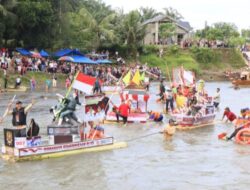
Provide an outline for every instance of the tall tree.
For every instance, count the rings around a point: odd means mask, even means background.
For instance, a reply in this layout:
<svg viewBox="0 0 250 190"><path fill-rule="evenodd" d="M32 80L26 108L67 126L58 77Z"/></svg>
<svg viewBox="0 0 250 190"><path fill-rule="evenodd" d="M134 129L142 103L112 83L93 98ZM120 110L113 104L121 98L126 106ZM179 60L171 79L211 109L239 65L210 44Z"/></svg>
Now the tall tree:
<svg viewBox="0 0 250 190"><path fill-rule="evenodd" d="M146 34L145 25L142 25L142 20L139 12L137 11L130 11L125 17L123 23L123 32L125 41L129 48L133 56L135 57L137 52L137 48L141 45Z"/></svg>
<svg viewBox="0 0 250 190"><path fill-rule="evenodd" d="M141 7L139 10L141 16L142 22L146 21L147 20L155 17L161 14L162 13L157 12L155 9L147 7Z"/></svg>
<svg viewBox="0 0 250 190"><path fill-rule="evenodd" d="M166 15L176 20L180 20L183 19L183 16L175 9L171 7L166 7L168 8L163 8L164 12L164 15Z"/></svg>

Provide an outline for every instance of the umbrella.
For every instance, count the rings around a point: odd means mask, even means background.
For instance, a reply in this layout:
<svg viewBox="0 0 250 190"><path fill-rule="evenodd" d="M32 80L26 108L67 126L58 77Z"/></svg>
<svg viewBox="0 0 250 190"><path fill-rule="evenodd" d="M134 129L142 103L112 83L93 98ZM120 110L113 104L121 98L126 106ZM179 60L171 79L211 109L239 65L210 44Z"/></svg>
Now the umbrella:
<svg viewBox="0 0 250 190"><path fill-rule="evenodd" d="M39 52L31 51L30 50L31 56L31 57L36 58L42 58L42 57Z"/></svg>
<svg viewBox="0 0 250 190"><path fill-rule="evenodd" d="M65 61L74 62L74 59L70 56L63 56L58 59L60 61Z"/></svg>
<svg viewBox="0 0 250 190"><path fill-rule="evenodd" d="M49 57L49 55L45 50L41 50L40 53L41 56L44 57Z"/></svg>

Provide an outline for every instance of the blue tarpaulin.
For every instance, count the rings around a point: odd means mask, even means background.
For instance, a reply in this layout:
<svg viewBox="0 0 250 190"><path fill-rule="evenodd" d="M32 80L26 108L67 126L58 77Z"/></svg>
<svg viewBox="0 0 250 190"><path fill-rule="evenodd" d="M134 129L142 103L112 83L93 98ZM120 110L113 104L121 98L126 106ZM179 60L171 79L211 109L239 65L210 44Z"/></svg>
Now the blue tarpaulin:
<svg viewBox="0 0 250 190"><path fill-rule="evenodd" d="M40 53L41 56L44 57L48 57L49 55L45 50L41 50Z"/></svg>
<svg viewBox="0 0 250 190"><path fill-rule="evenodd" d="M101 64L111 64L112 62L112 61L105 59L100 59L95 61L98 63Z"/></svg>
<svg viewBox="0 0 250 190"><path fill-rule="evenodd" d="M98 63L88 58L88 57L76 55L72 55L74 56L64 56L60 58L58 58L60 59L58 60L65 61L76 63L92 64L98 64Z"/></svg>
<svg viewBox="0 0 250 190"><path fill-rule="evenodd" d="M32 55L28 50L21 48L16 48L16 52L17 50L21 55L28 56Z"/></svg>
<svg viewBox="0 0 250 190"><path fill-rule="evenodd" d="M84 56L84 54L82 54L79 50L75 49L63 49L61 50L60 50L54 53L54 54L55 57L59 57L73 55L77 55Z"/></svg>

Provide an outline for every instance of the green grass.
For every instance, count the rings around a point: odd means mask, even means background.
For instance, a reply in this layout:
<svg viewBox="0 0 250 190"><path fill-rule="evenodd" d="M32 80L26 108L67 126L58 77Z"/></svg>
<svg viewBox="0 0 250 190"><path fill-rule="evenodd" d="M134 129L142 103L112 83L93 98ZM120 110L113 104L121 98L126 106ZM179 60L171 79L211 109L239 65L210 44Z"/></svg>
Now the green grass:
<svg viewBox="0 0 250 190"><path fill-rule="evenodd" d="M202 48L204 49L199 49L193 50L195 49L184 50L180 49L174 54L169 51L166 51L165 55L161 58L155 53L140 56L140 62L145 64L147 62L149 66L158 67L162 70L163 74L167 72L167 65L170 72L171 73L172 68L183 66L185 69L194 71L197 76L208 71L218 72L222 72L228 69L236 69L244 67L245 65L244 61L239 51L234 49L210 49Z"/></svg>
<svg viewBox="0 0 250 190"><path fill-rule="evenodd" d="M48 79L52 80L52 74L40 72L27 72L26 74L22 76L15 73L9 73L8 76L8 86L14 86L15 82L15 78L16 80L17 76L21 76L22 81L22 85L25 86L29 87L30 85L30 81L32 78L33 77L35 78L37 85L37 87L41 87L45 86L45 80ZM57 80L59 84L64 82L66 78L66 75L62 74L56 74L58 80ZM3 73L4 72L0 71L1 81L0 81L2 88L3 86Z"/></svg>

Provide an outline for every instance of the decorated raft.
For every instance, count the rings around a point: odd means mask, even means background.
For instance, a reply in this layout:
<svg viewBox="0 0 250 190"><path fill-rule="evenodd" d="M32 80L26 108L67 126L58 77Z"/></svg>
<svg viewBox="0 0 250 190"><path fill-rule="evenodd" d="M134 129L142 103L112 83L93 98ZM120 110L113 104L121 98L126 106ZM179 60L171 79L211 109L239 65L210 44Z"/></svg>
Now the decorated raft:
<svg viewBox="0 0 250 190"><path fill-rule="evenodd" d="M114 142L113 137L107 137L100 139L92 139L81 141L79 137L78 139L76 135L66 133L69 132L70 128L63 128L61 127L56 129L57 133L59 131L63 132L63 135L48 135L48 138L43 138L39 136L31 138L21 137L15 137L16 130L10 129L5 129L4 134L4 138L5 142L2 148L2 155L1 155L4 160L13 161L24 161L39 160L77 154L86 152L90 152L110 150L119 148L123 148L128 145L124 142Z"/></svg>
<svg viewBox="0 0 250 190"><path fill-rule="evenodd" d="M128 116L128 122L131 123L139 122L140 123L146 123L148 118L147 108L147 104L149 99L149 94L148 96L147 92L144 87L140 87L134 84L130 84L130 85L126 87L120 95L121 102L123 100L129 101L130 103L131 108L130 112ZM116 113L112 111L107 113L106 120L109 121L116 121Z"/></svg>
<svg viewBox="0 0 250 190"><path fill-rule="evenodd" d="M108 99L104 94L97 94L91 95L92 87L96 79L81 73L78 73L72 85L72 88L84 92L83 109L83 114L84 122L80 122L78 121L72 122L73 119L71 115L67 116L63 120L64 123L56 123L58 119L58 115L62 113L63 107L66 102L71 101L74 96L69 99L68 98L71 88L71 86L65 97L58 95L62 100L58 106L53 107L52 111L54 114L54 122L47 127L47 136L43 137L39 136L25 137L20 137L20 129L4 129L4 143L2 147L2 158L6 160L15 161L24 161L44 159L53 158L87 152L102 151L127 147L127 142L115 142L112 136L104 136L104 129L100 126L92 126L88 133L86 130L87 123L99 120L98 123L102 120L104 115L103 113L107 105ZM86 85L85 80L88 80L88 85Z"/></svg>

